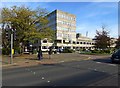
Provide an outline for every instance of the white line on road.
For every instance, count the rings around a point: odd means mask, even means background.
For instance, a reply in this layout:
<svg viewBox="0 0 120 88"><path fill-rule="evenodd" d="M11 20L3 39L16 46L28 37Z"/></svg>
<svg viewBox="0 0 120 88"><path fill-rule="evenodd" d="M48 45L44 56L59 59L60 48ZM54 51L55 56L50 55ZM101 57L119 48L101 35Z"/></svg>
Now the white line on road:
<svg viewBox="0 0 120 88"><path fill-rule="evenodd" d="M63 62L65 61L61 61L59 62Z"/></svg>
<svg viewBox="0 0 120 88"><path fill-rule="evenodd" d="M46 81L49 83L51 81Z"/></svg>
<svg viewBox="0 0 120 88"><path fill-rule="evenodd" d="M98 63L102 63L100 62L95 62Z"/></svg>
<svg viewBox="0 0 120 88"><path fill-rule="evenodd" d="M33 74L35 75L37 73L34 72Z"/></svg>
<svg viewBox="0 0 120 88"><path fill-rule="evenodd" d="M118 65L112 64L107 64L112 66L116 66Z"/></svg>
<svg viewBox="0 0 120 88"><path fill-rule="evenodd" d="M116 64L107 64L105 65L117 66ZM101 64L106 64L101 62L96 62L96 63Z"/></svg>
<svg viewBox="0 0 120 88"><path fill-rule="evenodd" d="M43 80L46 78L42 77L42 81Z"/></svg>
<svg viewBox="0 0 120 88"><path fill-rule="evenodd" d="M89 68L87 69L91 70L98 71L97 69ZM106 71L101 71L104 72Z"/></svg>

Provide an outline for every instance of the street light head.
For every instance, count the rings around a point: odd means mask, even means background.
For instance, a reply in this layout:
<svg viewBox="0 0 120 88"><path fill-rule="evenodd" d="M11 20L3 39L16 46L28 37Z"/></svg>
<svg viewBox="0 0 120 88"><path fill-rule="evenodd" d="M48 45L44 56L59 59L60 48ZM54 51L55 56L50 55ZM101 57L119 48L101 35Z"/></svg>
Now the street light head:
<svg viewBox="0 0 120 88"><path fill-rule="evenodd" d="M4 29L8 30L12 28L10 24L5 24Z"/></svg>

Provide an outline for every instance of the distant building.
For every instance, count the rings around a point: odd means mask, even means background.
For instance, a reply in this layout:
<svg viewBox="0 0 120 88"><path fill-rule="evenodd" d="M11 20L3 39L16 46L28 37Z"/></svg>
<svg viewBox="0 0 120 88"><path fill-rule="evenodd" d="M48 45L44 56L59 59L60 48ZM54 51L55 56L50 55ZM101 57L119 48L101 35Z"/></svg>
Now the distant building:
<svg viewBox="0 0 120 88"><path fill-rule="evenodd" d="M111 46L109 47L114 48L116 46L117 38L111 38L111 42L110 40Z"/></svg>
<svg viewBox="0 0 120 88"><path fill-rule="evenodd" d="M92 41L94 40L88 37L82 36L81 34L77 34L76 38L77 36L76 43L77 44L76 47L78 49L94 49L95 41ZM78 35L79 35L79 36L78 37Z"/></svg>

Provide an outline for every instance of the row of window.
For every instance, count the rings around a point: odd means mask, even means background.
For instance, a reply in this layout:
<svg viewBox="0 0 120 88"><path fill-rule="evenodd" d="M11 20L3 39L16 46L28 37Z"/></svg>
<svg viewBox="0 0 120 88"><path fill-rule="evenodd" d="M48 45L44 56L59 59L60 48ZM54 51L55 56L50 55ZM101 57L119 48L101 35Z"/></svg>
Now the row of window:
<svg viewBox="0 0 120 88"><path fill-rule="evenodd" d="M67 34L58 33L57 36L58 37L62 37L67 39L71 39L69 40L76 38L76 36L75 35Z"/></svg>
<svg viewBox="0 0 120 88"><path fill-rule="evenodd" d="M57 24L58 23L70 26L74 26L75 28L76 25L69 22L61 21L57 21ZM50 26L55 24L56 22L54 21L50 21L48 25L46 26Z"/></svg>
<svg viewBox="0 0 120 88"><path fill-rule="evenodd" d="M90 42L73 42L76 44L85 44L90 45L94 45L94 43Z"/></svg>
<svg viewBox="0 0 120 88"><path fill-rule="evenodd" d="M77 26L74 24L69 22L57 20L57 24L58 23L65 25L72 26Z"/></svg>
<svg viewBox="0 0 120 88"><path fill-rule="evenodd" d="M73 21L77 20L73 17L63 14L58 14L57 15L59 18L63 18L69 20L73 20Z"/></svg>
<svg viewBox="0 0 120 88"><path fill-rule="evenodd" d="M70 32L76 32L76 30L70 28L66 28L60 27L57 26L58 31L59 30L62 30Z"/></svg>
<svg viewBox="0 0 120 88"><path fill-rule="evenodd" d="M90 45L94 45L96 43L90 42L77 42L73 41L72 44L85 44ZM43 43L47 43L48 41L47 40L43 40ZM59 43L63 42L61 41L60 39ZM71 41L68 42L71 44ZM64 41L64 40L63 39L63 41Z"/></svg>
<svg viewBox="0 0 120 88"><path fill-rule="evenodd" d="M72 41L74 42L69 41L69 44L83 44L90 45L94 45L96 43L90 42L78 42Z"/></svg>
<svg viewBox="0 0 120 88"><path fill-rule="evenodd" d="M73 49L91 49L95 47L93 47L73 47ZM42 46L42 49L48 49L50 48L46 46ZM63 47L58 47L61 48ZM64 46L63 48L65 48ZM70 48L70 47L69 46L69 48Z"/></svg>

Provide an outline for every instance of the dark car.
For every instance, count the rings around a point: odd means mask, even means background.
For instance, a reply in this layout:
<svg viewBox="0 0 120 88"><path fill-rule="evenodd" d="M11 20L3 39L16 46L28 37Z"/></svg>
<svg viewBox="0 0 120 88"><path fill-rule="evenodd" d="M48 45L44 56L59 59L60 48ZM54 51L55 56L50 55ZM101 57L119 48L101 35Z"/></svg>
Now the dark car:
<svg viewBox="0 0 120 88"><path fill-rule="evenodd" d="M119 62L120 64L120 49L119 49L114 53L112 54L111 61L114 62Z"/></svg>

